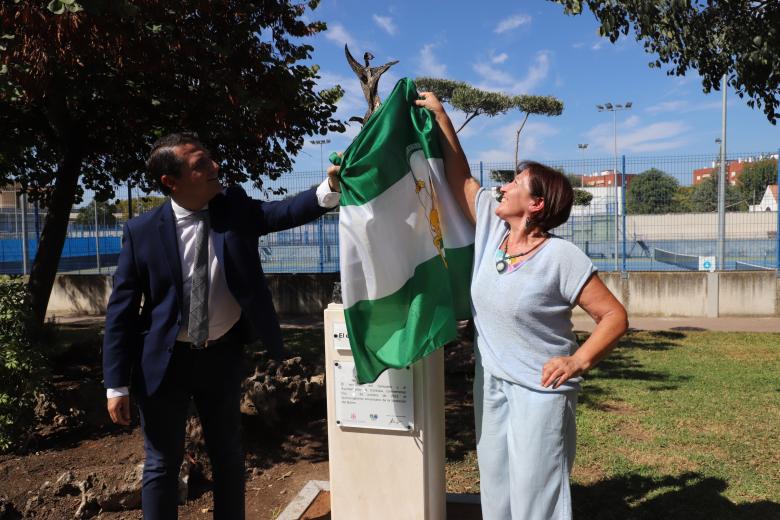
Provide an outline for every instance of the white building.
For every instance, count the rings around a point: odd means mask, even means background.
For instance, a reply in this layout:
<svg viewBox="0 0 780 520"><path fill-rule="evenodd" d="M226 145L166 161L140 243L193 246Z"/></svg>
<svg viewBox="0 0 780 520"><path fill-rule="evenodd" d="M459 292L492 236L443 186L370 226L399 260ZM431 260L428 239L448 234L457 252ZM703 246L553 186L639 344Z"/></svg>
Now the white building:
<svg viewBox="0 0 780 520"><path fill-rule="evenodd" d="M778 185L768 185L762 199L757 205L751 205L749 209L751 212L778 211Z"/></svg>
<svg viewBox="0 0 780 520"><path fill-rule="evenodd" d="M601 215L607 214L611 215L615 214L616 191L614 186L606 187L578 187L577 189L590 193L593 197L588 206L573 206L571 212L571 216L578 216ZM617 188L617 196L618 208L622 215L623 207L623 191L621 187Z"/></svg>

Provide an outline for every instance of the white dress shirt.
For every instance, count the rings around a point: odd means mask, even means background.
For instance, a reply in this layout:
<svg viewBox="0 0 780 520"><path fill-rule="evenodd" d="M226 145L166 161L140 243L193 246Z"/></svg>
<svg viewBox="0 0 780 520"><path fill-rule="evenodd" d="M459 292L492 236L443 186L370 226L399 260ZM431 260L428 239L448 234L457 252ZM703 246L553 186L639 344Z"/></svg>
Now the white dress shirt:
<svg viewBox="0 0 780 520"><path fill-rule="evenodd" d="M208 302L209 334L208 339L212 341L218 339L230 330L241 317L241 308L227 286L223 267L219 262L213 247L215 231L211 230L209 236L208 252L209 270L209 291ZM176 228L179 254L182 270L182 293L188 302L191 288L191 279L195 266L195 244L198 219L193 218L194 212L184 208L171 199L171 203L176 221ZM331 191L327 178L318 186L316 193L319 205L324 208L332 208L338 205L339 193ZM189 315L183 315L181 327L176 339L185 342L189 341L187 322ZM129 387L107 388L107 398L119 397L129 395Z"/></svg>

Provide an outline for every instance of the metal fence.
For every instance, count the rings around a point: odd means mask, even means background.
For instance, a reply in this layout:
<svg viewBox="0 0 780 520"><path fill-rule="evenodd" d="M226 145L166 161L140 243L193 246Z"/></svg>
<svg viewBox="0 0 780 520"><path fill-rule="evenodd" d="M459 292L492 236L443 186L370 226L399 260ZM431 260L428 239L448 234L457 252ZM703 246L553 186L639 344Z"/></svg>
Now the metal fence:
<svg viewBox="0 0 780 520"><path fill-rule="evenodd" d="M576 188L588 193L589 203L574 206L569 221L552 232L573 242L589 255L601 271L628 271L709 270L718 265L718 217L707 175L717 176L717 159L714 155L662 156L648 155L576 159L541 161L566 172ZM133 215L150 207L143 197L162 197L158 193L147 194L124 186L118 186L108 208L94 202L92 192L85 190L84 202L73 210L58 270L69 273L111 273L115 268L121 244L122 227L128 216L128 198L132 201ZM748 193L737 183L727 190L723 270L780 269L777 192ZM261 237L259 248L264 270L270 273L304 273L337 272L339 268L338 235L338 212L334 211L309 224ZM23 257L27 256L27 272L35 254L46 213L8 187L0 195L0 274L20 274L25 272ZM325 176L319 171L289 173L274 181L266 181L261 189L246 185L248 195L263 200L279 200L319 184ZM771 183L777 186L780 172L777 162L778 152L763 153L731 153L727 159L729 181L736 181L745 169L761 160L775 159ZM472 174L485 187L500 186L502 176L511 175L513 163L472 163ZM676 181L678 187L670 191L668 180L638 189L639 175L652 169L659 170ZM26 235L26 249L21 238Z"/></svg>

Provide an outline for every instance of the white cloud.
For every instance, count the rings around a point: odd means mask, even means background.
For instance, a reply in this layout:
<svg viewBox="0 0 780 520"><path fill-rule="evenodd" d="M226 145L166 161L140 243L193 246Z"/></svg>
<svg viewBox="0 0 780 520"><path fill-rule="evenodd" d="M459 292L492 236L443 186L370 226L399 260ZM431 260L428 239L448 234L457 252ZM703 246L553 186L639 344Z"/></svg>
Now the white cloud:
<svg viewBox="0 0 780 520"><path fill-rule="evenodd" d="M474 69L481 77L483 81L492 84L499 85L503 87L516 82L516 79L506 72L493 67L486 63L479 63L474 65ZM500 87L490 90L499 90L502 88Z"/></svg>
<svg viewBox="0 0 780 520"><path fill-rule="evenodd" d="M355 40L347 31L344 26L338 23L330 25L325 33L325 37L339 45L343 45L346 44L354 48L355 46Z"/></svg>
<svg viewBox="0 0 780 520"><path fill-rule="evenodd" d="M581 42L574 42L576 43L572 44L572 48L578 49L584 47L585 43Z"/></svg>
<svg viewBox="0 0 780 520"><path fill-rule="evenodd" d="M334 117L346 121L351 117L363 117L368 106L356 75L344 75L320 69L319 73L320 79L316 81L318 89L327 89L339 84L344 90L344 95L337 104L337 110ZM379 92L382 99L386 99L400 77L391 70L384 73L381 79ZM356 135L360 128L360 124L353 122L348 127L345 135L351 139Z"/></svg>
<svg viewBox="0 0 780 520"><path fill-rule="evenodd" d="M533 155L539 155L540 151L544 148L544 144L547 139L558 134L559 130L549 123L541 121L533 121L533 115L525 125L520 135L519 144L519 155L521 160L530 158ZM522 123L522 117L518 112L503 117L501 121L503 124L490 132L491 137L497 142L503 144L511 153L511 160L514 161L514 150L517 131Z"/></svg>
<svg viewBox="0 0 780 520"><path fill-rule="evenodd" d="M685 102L679 100L677 101L668 101L657 103L657 104L647 108L645 110L650 113L666 112L677 111L685 106Z"/></svg>
<svg viewBox="0 0 780 520"><path fill-rule="evenodd" d="M479 162L489 163L506 163L510 164L514 162L514 154L513 150L501 148L496 148L477 152L476 155L475 160ZM489 172L484 172L485 177L488 177ZM478 172L472 172L472 175L478 174Z"/></svg>
<svg viewBox="0 0 780 520"><path fill-rule="evenodd" d="M540 51L531 65L523 78L516 78L508 73L484 63L479 63L474 65L474 70L482 77L482 81L477 86L486 90L508 92L506 93L517 94L528 93L535 89L548 75L550 67L550 54L546 51Z"/></svg>
<svg viewBox="0 0 780 520"><path fill-rule="evenodd" d="M639 117L634 115L618 125L617 132L617 144L619 153L642 153L672 150L680 148L687 144L684 133L689 129L686 124L681 121L666 121L643 126ZM613 125L608 122L595 126L585 134L592 147L608 153L613 153Z"/></svg>
<svg viewBox="0 0 780 520"><path fill-rule="evenodd" d="M396 84L401 78L399 75L394 73L392 68L391 68L381 76L381 79L379 83L379 93L382 100L386 99L392 91Z"/></svg>
<svg viewBox="0 0 780 520"><path fill-rule="evenodd" d="M508 58L508 54L504 52L497 55L491 55L491 62L495 64L500 64L505 62Z"/></svg>
<svg viewBox="0 0 780 520"><path fill-rule="evenodd" d="M695 103L691 103L681 100L660 102L647 108L646 112L654 114L659 113L671 112L684 113L699 111L716 110L721 108L721 102L719 101Z"/></svg>
<svg viewBox="0 0 780 520"><path fill-rule="evenodd" d="M338 119L346 120L353 116L363 116L367 108L367 105L358 80L356 76L348 76L320 70L319 72L320 78L317 82L318 88L323 89L330 88L338 84L344 89L344 95L337 104L338 109L335 115Z"/></svg>
<svg viewBox="0 0 780 520"><path fill-rule="evenodd" d="M446 75L447 67L438 61L434 53L434 48L438 46L438 44L425 44L420 51L418 59L418 72L422 75L437 77L441 77Z"/></svg>
<svg viewBox="0 0 780 520"><path fill-rule="evenodd" d="M523 25L530 23L532 17L525 15L515 15L504 19L500 21L494 30L495 33L500 34L517 28Z"/></svg>
<svg viewBox="0 0 780 520"><path fill-rule="evenodd" d="M488 169L492 167L511 167L515 159L514 153L516 132L522 122L523 116L517 110L507 114L491 118L487 117L479 117L475 119L462 131L458 135L466 150L469 161L474 162L482 161L486 163L484 174L486 178L489 174ZM546 144L560 133L559 128L540 118L535 120L532 116L520 133L519 156L521 160L546 156L550 153ZM471 172L476 176L479 172Z"/></svg>
<svg viewBox="0 0 780 520"><path fill-rule="evenodd" d="M397 32L397 27L394 23L392 18L388 16L381 16L374 13L373 19L376 24L391 36L395 35Z"/></svg>
<svg viewBox="0 0 780 520"><path fill-rule="evenodd" d="M600 39L595 43L591 45L591 50L597 51L601 49L607 41L604 39Z"/></svg>

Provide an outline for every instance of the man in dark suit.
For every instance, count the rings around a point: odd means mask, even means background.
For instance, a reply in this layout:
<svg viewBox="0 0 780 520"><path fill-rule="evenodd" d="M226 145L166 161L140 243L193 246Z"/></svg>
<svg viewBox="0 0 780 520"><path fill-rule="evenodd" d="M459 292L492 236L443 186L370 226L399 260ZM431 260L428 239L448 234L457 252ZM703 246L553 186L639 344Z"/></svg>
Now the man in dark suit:
<svg viewBox="0 0 780 520"><path fill-rule="evenodd" d="M283 349L280 326L263 273L258 251L258 236L310 222L338 204L338 182L333 169L322 184L285 201L265 202L249 198L240 186L223 189L218 179L218 167L195 134L172 134L156 141L147 163L148 173L158 180L162 191L171 197L162 206L127 222L106 316L103 362L109 414L114 422L127 425L130 419L129 387L139 406L146 455L143 475L142 504L145 520L177 518L177 484L184 451L185 425L190 399L196 404L214 474L214 517L218 519L244 519L244 459L240 435L240 364L242 345L259 338L274 358L282 357Z"/></svg>

